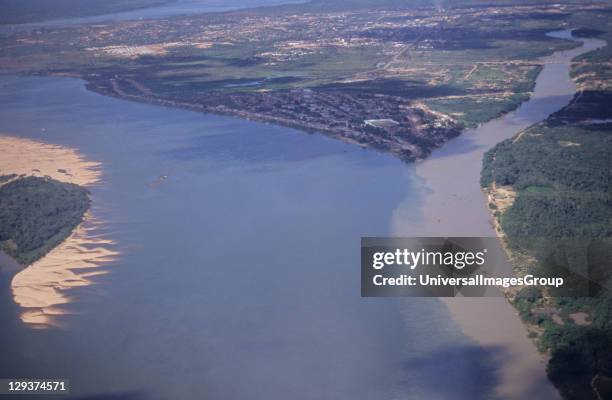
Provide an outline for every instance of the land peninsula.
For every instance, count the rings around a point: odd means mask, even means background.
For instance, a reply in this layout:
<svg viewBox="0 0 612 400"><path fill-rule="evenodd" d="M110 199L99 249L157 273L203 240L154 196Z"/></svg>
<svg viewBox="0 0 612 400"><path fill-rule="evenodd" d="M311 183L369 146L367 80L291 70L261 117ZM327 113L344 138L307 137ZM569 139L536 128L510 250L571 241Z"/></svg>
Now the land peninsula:
<svg viewBox="0 0 612 400"><path fill-rule="evenodd" d="M88 89L120 98L258 120L325 134L344 141L390 153L409 161L423 158L464 129L492 119L515 108L528 98L542 65L538 57L576 46L574 42L551 37L546 33L583 21L605 9L605 5L565 5L481 6L476 3L444 9L406 7L392 1L368 5L346 1L332 6L318 2L296 5L161 19L58 28L39 28L0 39L0 67L4 73L17 73L76 76L86 80Z"/></svg>

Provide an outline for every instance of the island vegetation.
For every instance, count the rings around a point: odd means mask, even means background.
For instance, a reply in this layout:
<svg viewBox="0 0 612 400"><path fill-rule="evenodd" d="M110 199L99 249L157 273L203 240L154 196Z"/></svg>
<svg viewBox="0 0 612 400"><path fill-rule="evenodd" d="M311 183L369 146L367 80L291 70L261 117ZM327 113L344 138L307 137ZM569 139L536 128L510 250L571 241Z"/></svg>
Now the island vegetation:
<svg viewBox="0 0 612 400"><path fill-rule="evenodd" d="M0 187L0 248L23 265L28 265L39 259L69 236L75 227L81 223L90 203L88 192L83 187L70 183L62 182L48 178L29 176L12 176L0 176L0 181L4 182Z"/></svg>

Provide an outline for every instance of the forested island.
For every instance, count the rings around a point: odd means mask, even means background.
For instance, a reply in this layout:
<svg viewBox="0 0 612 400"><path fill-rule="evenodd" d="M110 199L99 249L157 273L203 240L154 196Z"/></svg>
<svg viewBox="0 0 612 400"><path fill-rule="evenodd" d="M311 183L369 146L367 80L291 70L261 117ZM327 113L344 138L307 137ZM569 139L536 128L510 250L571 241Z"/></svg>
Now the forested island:
<svg viewBox="0 0 612 400"><path fill-rule="evenodd" d="M0 187L0 249L10 255L22 265L28 265L39 259L69 236L75 227L81 223L90 204L88 190L78 185L59 181L45 177L6 175L0 177L2 183Z"/></svg>

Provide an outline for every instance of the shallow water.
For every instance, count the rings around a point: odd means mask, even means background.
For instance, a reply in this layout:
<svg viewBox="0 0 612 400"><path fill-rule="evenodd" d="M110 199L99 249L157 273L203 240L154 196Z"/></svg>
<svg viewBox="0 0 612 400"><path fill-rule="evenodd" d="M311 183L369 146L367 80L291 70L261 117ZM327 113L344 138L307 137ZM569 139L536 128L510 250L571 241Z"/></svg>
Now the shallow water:
<svg viewBox="0 0 612 400"><path fill-rule="evenodd" d="M478 306L451 315L444 304L434 299L360 299L359 237L396 234L491 235L484 199L478 187L479 159L485 149L524 124L561 106L568 98L565 92L542 98L536 112L518 110L518 120L508 120L506 132L476 130L456 139L423 163L409 166L385 155L286 128L108 98L85 91L82 81L66 78L1 77L0 132L77 149L81 154L102 164L102 183L92 188L94 216L102 220L122 257L106 266L109 273L94 279L95 285L70 290L73 302L62 307L71 314L57 317L63 329L33 330L16 322L16 309L5 296L0 303L4 328L0 334L1 376L52 376L70 378L75 395L121 393L125 398L304 399L488 399L509 374L504 369L517 354L512 342L478 343L465 334L481 340L464 322ZM568 67L550 64L540 81L556 87ZM459 189L471 199L464 204L449 197ZM448 209L466 207L460 218ZM510 322L515 329L522 327L516 319ZM514 315L507 303L503 312ZM534 385L542 384L539 374Z"/></svg>

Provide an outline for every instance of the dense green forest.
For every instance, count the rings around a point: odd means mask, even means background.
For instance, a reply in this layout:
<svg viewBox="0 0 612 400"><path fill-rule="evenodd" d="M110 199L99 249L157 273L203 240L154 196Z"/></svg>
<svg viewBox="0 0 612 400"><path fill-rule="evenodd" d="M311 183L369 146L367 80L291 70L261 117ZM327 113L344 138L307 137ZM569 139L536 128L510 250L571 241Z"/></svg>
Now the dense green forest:
<svg viewBox="0 0 612 400"><path fill-rule="evenodd" d="M0 187L0 247L24 266L30 264L44 255L54 247L63 241L81 221L90 204L88 193L84 188L74 184L66 183L47 178L31 177L22 177L10 181Z"/></svg>

